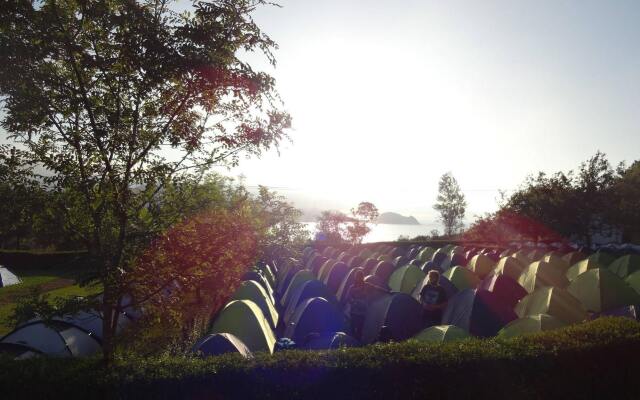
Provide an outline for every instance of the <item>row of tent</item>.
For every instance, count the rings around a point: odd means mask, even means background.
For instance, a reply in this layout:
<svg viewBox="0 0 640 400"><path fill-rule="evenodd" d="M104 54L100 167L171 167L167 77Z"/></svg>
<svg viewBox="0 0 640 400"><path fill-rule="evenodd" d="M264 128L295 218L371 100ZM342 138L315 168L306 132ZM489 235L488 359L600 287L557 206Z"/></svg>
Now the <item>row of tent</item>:
<svg viewBox="0 0 640 400"><path fill-rule="evenodd" d="M257 351L273 352L282 343L295 343L298 349L321 349L368 344L387 339L398 341L407 339L447 341L470 336L512 336L524 333L558 328L602 315L619 315L637 318L636 308L640 301L640 256L633 254L616 257L604 251L589 255L576 251L547 250L539 248L480 249L450 245L439 248L415 245L405 248L388 245L378 245L372 247L339 249L330 247L322 249L305 248L299 260L279 260L260 264L247 273L236 292L214 320L208 335L196 344L194 351L205 355L236 351L248 356ZM430 270L441 271L441 283L448 295L449 300L440 325L423 329L419 296ZM361 269L366 276L369 304L360 341L350 336L349 318L345 313L346 294L352 284L355 269Z"/></svg>

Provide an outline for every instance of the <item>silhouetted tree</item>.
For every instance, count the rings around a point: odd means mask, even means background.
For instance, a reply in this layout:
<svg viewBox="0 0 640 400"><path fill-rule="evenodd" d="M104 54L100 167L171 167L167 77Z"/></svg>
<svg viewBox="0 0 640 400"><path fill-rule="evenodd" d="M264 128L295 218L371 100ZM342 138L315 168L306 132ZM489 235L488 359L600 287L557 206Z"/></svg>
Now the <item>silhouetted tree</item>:
<svg viewBox="0 0 640 400"><path fill-rule="evenodd" d="M465 197L460 188L456 180L450 172L442 175L439 182L439 192L437 198L437 203L432 207L440 213L440 220L443 224L444 232L444 236L450 236L460 231L464 225L463 222L466 206L466 202Z"/></svg>

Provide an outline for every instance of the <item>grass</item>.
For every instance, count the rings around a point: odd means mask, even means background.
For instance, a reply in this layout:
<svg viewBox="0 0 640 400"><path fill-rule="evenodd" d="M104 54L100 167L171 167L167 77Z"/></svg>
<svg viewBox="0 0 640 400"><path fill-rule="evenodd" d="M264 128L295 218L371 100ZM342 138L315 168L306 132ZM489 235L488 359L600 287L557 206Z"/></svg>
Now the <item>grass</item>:
<svg viewBox="0 0 640 400"><path fill-rule="evenodd" d="M101 288L97 286L85 287L81 287L76 284L74 277L77 270L66 268L52 269L15 271L21 280L20 284L9 286L5 288L0 288L0 337L10 332L13 328L9 318L13 312L16 300L24 296L28 295L33 288L38 287L45 293L49 294L49 300L54 301L59 298L77 296L85 296L99 292Z"/></svg>

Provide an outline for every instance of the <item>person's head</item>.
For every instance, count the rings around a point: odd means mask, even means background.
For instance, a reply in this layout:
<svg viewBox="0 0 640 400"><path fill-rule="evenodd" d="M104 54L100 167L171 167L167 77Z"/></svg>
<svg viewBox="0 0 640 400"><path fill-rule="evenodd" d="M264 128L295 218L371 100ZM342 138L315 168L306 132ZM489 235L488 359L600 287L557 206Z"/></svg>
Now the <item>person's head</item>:
<svg viewBox="0 0 640 400"><path fill-rule="evenodd" d="M354 275L354 284L357 285L363 285L364 283L365 276L363 270L361 269L355 269L353 273Z"/></svg>
<svg viewBox="0 0 640 400"><path fill-rule="evenodd" d="M435 270L432 270L428 272L428 283L433 285L437 285L439 282L440 278L440 274L439 272Z"/></svg>

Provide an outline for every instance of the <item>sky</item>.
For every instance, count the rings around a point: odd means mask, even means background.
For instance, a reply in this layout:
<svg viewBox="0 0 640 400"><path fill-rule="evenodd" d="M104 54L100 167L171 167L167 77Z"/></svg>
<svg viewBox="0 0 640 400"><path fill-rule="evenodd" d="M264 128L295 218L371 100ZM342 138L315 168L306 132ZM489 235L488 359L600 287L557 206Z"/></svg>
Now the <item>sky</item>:
<svg viewBox="0 0 640 400"><path fill-rule="evenodd" d="M436 220L434 205L440 175L451 171L467 198L467 219L497 209L498 190L513 191L529 174L574 169L599 150L605 152L612 164L640 159L640 1L536 1L321 0L281 0L282 7L263 6L253 14L257 24L279 44L276 69L271 69L265 59L254 54L246 57L257 67L273 74L286 109L293 117L292 141L258 159L243 159L239 167L222 173L243 177L248 186L266 185L290 198L298 207L348 210L362 201L373 202L381 212L391 211L414 216L427 225ZM178 7L187 7L190 2L179 0Z"/></svg>
<svg viewBox="0 0 640 400"><path fill-rule="evenodd" d="M283 145L278 156L274 152L257 159L245 160L229 174L244 176L248 185L268 185L295 200L305 198L324 206L347 210L361 201L372 201L381 210L413 215L426 224L437 218L433 209L440 175L451 171L468 199L467 218L497 209L498 190L513 191L530 173L575 169L598 150L605 152L612 163L640 159L640 23L640 2L634 1L392 1L281 1L282 8L269 7L258 10L253 18L279 45L275 75L279 92L293 118L292 142Z"/></svg>

